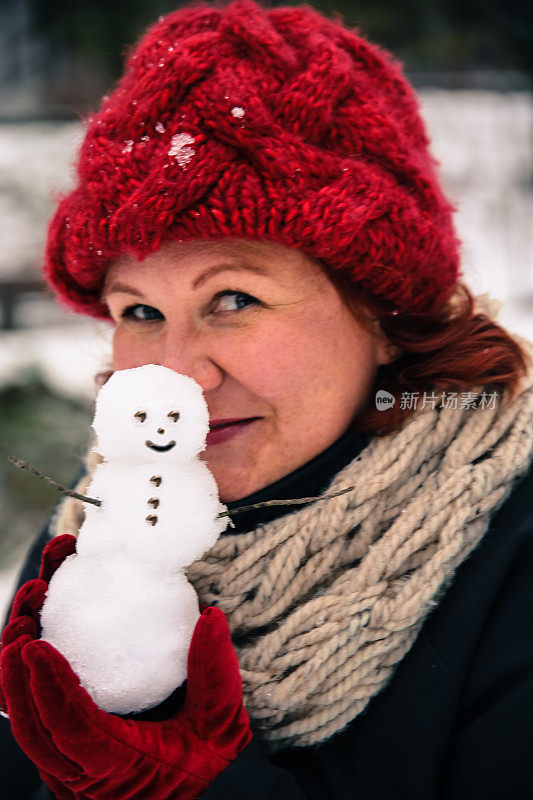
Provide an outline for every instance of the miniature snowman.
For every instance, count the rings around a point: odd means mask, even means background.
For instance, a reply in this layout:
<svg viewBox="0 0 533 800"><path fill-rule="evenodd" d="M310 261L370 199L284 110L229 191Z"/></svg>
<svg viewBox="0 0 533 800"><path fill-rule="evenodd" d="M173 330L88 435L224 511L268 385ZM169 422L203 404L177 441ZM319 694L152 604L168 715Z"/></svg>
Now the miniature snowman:
<svg viewBox="0 0 533 800"><path fill-rule="evenodd" d="M155 707L186 679L188 649L199 614L198 596L184 575L184 569L210 549L227 525L227 518L217 516L226 508L220 503L215 478L197 455L204 449L209 428L209 415L201 387L189 377L154 364L114 372L97 396L93 426L97 439L96 451L105 459L96 469L86 493L102 501L100 506L87 505L85 519L79 533L75 553L67 558L51 579L41 614L42 638L52 644L66 658L97 705L108 712L125 714Z"/></svg>

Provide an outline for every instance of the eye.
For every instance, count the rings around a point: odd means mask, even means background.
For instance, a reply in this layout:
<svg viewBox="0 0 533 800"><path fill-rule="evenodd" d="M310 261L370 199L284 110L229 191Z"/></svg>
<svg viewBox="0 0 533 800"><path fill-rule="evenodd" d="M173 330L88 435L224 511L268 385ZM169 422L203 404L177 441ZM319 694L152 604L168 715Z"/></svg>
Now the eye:
<svg viewBox="0 0 533 800"><path fill-rule="evenodd" d="M180 416L180 412L176 411L172 411L174 412L169 412L167 416L170 418L172 418L174 422L177 422Z"/></svg>
<svg viewBox="0 0 533 800"><path fill-rule="evenodd" d="M131 319L135 321L152 321L164 319L164 316L154 307L144 304L136 304L127 307L121 312L120 317L124 319Z"/></svg>
<svg viewBox="0 0 533 800"><path fill-rule="evenodd" d="M214 307L220 312L228 312L239 311L251 305L256 305L260 303L255 297L243 292L229 290L225 290L216 294L214 300Z"/></svg>
<svg viewBox="0 0 533 800"><path fill-rule="evenodd" d="M134 417L139 419L141 423L142 422L146 422L145 421L147 417L147 413L143 411L139 411L134 414Z"/></svg>

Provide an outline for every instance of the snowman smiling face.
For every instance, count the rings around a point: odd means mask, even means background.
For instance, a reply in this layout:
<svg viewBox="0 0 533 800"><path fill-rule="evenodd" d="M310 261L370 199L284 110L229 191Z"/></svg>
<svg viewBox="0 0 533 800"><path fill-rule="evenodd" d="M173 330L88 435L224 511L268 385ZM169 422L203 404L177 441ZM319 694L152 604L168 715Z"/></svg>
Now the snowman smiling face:
<svg viewBox="0 0 533 800"><path fill-rule="evenodd" d="M159 445L150 440L146 440L144 445L158 452L166 452L174 447L176 443L174 440L165 445L159 444ZM142 422L145 422L147 418L147 412L143 411L137 411L134 416ZM178 420L180 415L178 411L172 411L167 414L167 417L173 419L174 423ZM159 428L157 432L158 434L162 435L166 432L164 428Z"/></svg>
<svg viewBox="0 0 533 800"><path fill-rule="evenodd" d="M171 459L174 463L196 458L204 448L209 422L207 407L200 386L191 378L164 367L150 364L137 368L114 372L97 396L93 425L97 438L97 450L105 459L126 460L145 462Z"/></svg>

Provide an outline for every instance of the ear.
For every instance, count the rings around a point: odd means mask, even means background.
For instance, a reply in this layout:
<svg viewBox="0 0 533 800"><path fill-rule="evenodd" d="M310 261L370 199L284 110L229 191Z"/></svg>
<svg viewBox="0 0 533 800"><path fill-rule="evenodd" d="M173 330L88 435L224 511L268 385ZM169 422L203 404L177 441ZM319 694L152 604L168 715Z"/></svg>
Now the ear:
<svg viewBox="0 0 533 800"><path fill-rule="evenodd" d="M383 365L391 363L397 360L403 353L403 349L396 345L391 344L387 339L381 347L382 351L381 356L382 360L378 361L380 365Z"/></svg>
<svg viewBox="0 0 533 800"><path fill-rule="evenodd" d="M387 339L380 326L379 321L376 317L372 322L374 333L376 348L376 362L379 367L393 362L399 358L402 354L404 352L402 348L393 344Z"/></svg>

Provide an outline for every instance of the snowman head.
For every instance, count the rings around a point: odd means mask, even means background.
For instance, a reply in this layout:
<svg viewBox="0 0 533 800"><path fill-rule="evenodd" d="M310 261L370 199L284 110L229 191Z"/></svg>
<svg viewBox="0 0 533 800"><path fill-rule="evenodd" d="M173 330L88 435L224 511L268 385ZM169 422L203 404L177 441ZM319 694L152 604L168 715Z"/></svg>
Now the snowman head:
<svg viewBox="0 0 533 800"><path fill-rule="evenodd" d="M97 436L97 451L107 460L111 459L155 463L177 463L195 458L204 448L209 427L209 414L201 387L192 378L161 366L152 364L125 370L115 371L97 395L92 426Z"/></svg>

